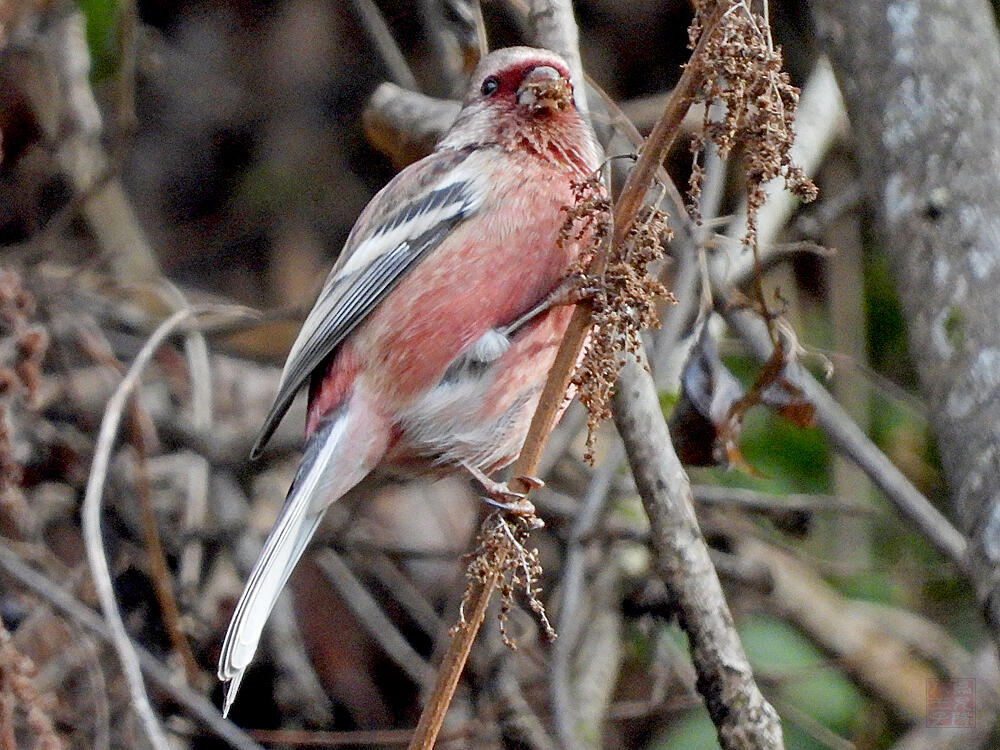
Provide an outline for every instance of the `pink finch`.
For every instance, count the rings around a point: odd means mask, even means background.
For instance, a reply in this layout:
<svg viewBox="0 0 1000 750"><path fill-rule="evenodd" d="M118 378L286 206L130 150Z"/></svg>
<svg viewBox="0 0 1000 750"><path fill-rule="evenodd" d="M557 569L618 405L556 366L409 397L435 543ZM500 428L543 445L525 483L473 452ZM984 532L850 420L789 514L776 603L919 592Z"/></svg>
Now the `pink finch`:
<svg viewBox="0 0 1000 750"><path fill-rule="evenodd" d="M374 197L359 218L289 354L276 398L253 452L263 447L301 386L310 381L305 453L284 505L237 604L222 650L218 674L228 685L224 713L228 711L276 599L329 506L374 471L403 476L444 473L465 467L481 478L515 460L573 308L551 304L580 252L579 241L557 241L574 196L572 184L590 177L599 166L599 150L591 130L574 105L567 64L559 56L543 50L519 47L496 51L480 62L457 120L431 154L405 169Z"/></svg>

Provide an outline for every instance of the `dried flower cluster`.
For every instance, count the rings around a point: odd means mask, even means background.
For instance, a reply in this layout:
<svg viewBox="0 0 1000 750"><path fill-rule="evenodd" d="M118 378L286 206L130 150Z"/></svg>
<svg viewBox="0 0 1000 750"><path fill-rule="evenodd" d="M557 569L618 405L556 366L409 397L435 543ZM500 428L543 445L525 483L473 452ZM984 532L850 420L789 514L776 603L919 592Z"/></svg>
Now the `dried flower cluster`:
<svg viewBox="0 0 1000 750"><path fill-rule="evenodd" d="M611 246L604 269L595 273L589 270L590 258L585 253L577 270L588 295L594 325L582 359L573 377L573 383L578 389L581 402L588 411L588 431L586 459L591 462L596 430L601 420L610 418L609 404L618 373L624 362L624 354L638 352L641 330L659 327L658 304L673 299L666 287L648 272L649 266L663 257L664 243L671 238L665 213L647 205L635 219L620 246ZM593 230L593 246L597 247L608 237L611 224L610 206L599 185L591 181L578 186L575 205L569 209L562 236L578 238Z"/></svg>
<svg viewBox="0 0 1000 750"><path fill-rule="evenodd" d="M31 516L21 512L24 500L21 490L23 454L26 450L15 432L15 425L23 429L27 420L20 413L32 407L37 400L42 379L41 368L48 346L48 337L44 327L32 321L35 311L35 299L24 286L20 274L9 270L0 270L0 529L5 529L16 536L22 536L23 519Z"/></svg>
<svg viewBox="0 0 1000 750"><path fill-rule="evenodd" d="M586 271L593 260L596 250L609 238L612 228L612 204L598 175L594 175L586 179L573 183L573 203L563 208L566 217L559 234L558 243L560 247L569 242L580 243L582 249L579 260L571 272L578 277L582 288L586 280Z"/></svg>
<svg viewBox="0 0 1000 750"><path fill-rule="evenodd" d="M689 31L690 46L694 48L703 33L710 33L701 58L688 63L703 68L703 84L695 101L706 104L703 133L692 143L694 159L689 192L696 214L703 173L699 160L707 140L714 142L723 158L738 146L742 151L748 206L747 229L744 242L757 253L757 214L765 200L765 185L774 178L782 177L789 190L806 202L816 199L816 186L791 159L790 150L794 137L792 129L799 93L783 69L783 58L780 47L774 47L766 18L752 11L747 0L721 0L729 6L710 30L706 27L710 18L719 17L719 3L700 3ZM714 120L708 104L720 104L721 119Z"/></svg>
<svg viewBox="0 0 1000 750"><path fill-rule="evenodd" d="M466 575L468 582L460 609L460 619L456 628L466 623L464 613L477 584L486 585L494 572L499 571L500 608L498 614L501 638L509 648L517 648L514 640L509 636L506 625L518 591L523 591L531 610L535 613L546 635L550 640L556 637L540 598L542 591L537 584L543 573L536 549L526 547L528 535L541 524L535 515L516 515L504 517L500 514L493 514L484 521L480 531L476 550L466 557Z"/></svg>
<svg viewBox="0 0 1000 750"><path fill-rule="evenodd" d="M16 727L20 722L15 720L19 713L24 713L26 733L34 740L30 746L43 750L59 750L65 746L55 732L50 715L55 707L53 697L40 694L35 684L35 677L38 671L33 661L18 650L10 634L0 621L0 744L4 747L15 747L11 742L17 742Z"/></svg>

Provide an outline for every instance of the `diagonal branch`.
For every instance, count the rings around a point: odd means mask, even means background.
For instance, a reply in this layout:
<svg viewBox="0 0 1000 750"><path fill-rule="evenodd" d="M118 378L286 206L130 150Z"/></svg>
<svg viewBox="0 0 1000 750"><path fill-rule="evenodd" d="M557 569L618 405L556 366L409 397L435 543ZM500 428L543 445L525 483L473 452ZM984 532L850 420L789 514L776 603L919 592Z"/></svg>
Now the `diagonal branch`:
<svg viewBox="0 0 1000 750"><path fill-rule="evenodd" d="M664 114L648 138L615 206L614 230L609 237L610 242L622 243L642 206L664 157L672 144L700 83L697 65L688 65L668 99ZM498 584L505 559L501 557L491 574L482 581L474 582L466 600L469 604L463 621L459 623L439 669L437 681L422 714L410 745L411 750L427 750L433 746L492 595ZM511 471L514 477L535 475L547 439L553 428L581 350L592 325L592 309L584 303L576 306L543 390L523 447ZM589 272L599 278L605 267L610 249L609 241L605 241L595 256ZM712 36L711 30L722 13L718 11L692 54L692 59L699 59ZM513 486L515 490L527 492L530 488Z"/></svg>
<svg viewBox="0 0 1000 750"><path fill-rule="evenodd" d="M779 750L784 747L779 716L759 691L738 636L707 547L695 517L690 482L674 450L651 375L643 366L630 361L620 373L613 405L614 420L624 442L633 475L650 523L651 542L656 555L657 572L677 601L680 623L689 638L692 661L698 676L696 685L717 728L720 744L727 750Z"/></svg>
<svg viewBox="0 0 1000 750"><path fill-rule="evenodd" d="M142 373L161 344L189 318L199 313L220 310L218 305L185 308L175 313L158 326L142 348L109 401L101 425L92 463L81 514L84 540L95 588L111 632L134 704L147 736L153 748L167 750L169 745L149 702L143 682L138 657L126 630L117 606L101 535L101 502L111 454L126 403L138 384Z"/></svg>

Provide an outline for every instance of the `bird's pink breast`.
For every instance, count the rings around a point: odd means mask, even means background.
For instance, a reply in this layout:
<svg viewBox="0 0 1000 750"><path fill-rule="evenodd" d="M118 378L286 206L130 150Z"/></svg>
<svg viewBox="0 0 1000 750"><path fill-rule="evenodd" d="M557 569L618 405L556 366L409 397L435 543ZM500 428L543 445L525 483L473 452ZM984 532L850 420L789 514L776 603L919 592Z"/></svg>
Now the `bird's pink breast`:
<svg viewBox="0 0 1000 750"><path fill-rule="evenodd" d="M312 391L309 422L312 429L320 417L348 397L352 388L365 388L369 401L382 407L382 416L398 426L387 462L409 463L424 449L409 438L401 416L412 412L441 380L451 362L489 330L504 326L543 300L562 281L577 253L572 242L561 248L556 240L566 215L562 208L572 203L571 174L547 168L534 157L521 157L520 169L510 170L490 181L491 188L478 214L454 229L434 252L402 280L338 350L321 382ZM468 403L466 433L480 440L516 443L512 449L504 445L505 463L516 455L528 424L521 412L529 403L532 411L572 309L564 307L551 310L526 326L497 364L497 377L490 379L479 405Z"/></svg>

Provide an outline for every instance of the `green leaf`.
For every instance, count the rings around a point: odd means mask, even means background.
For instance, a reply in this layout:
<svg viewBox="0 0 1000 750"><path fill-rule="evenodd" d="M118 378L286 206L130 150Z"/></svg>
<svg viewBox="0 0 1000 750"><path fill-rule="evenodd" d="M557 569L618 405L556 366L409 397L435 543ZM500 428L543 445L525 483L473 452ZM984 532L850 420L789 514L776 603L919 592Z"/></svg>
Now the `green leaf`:
<svg viewBox="0 0 1000 750"><path fill-rule="evenodd" d="M778 619L764 616L755 616L744 621L739 628L743 643L755 671L781 678L779 691L781 699L830 729L841 734L850 732L865 703L853 685L836 666L827 664L827 660L803 635L786 623Z"/></svg>
<svg viewBox="0 0 1000 750"><path fill-rule="evenodd" d="M112 77L118 66L119 48L118 39L120 20L120 9L117 0L80 0L79 6L85 18L87 43L91 59L91 81L100 82Z"/></svg>

